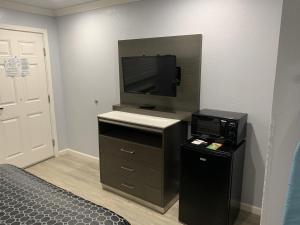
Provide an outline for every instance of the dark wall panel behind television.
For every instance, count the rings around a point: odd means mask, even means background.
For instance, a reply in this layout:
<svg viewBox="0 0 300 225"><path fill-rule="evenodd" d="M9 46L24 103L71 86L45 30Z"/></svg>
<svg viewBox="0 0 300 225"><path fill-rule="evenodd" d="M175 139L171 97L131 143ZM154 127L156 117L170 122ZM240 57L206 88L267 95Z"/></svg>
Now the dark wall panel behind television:
<svg viewBox="0 0 300 225"><path fill-rule="evenodd" d="M120 96L121 104L126 104L141 105L148 104L179 111L189 111L191 112L199 110L200 100L200 89L201 67L202 43L202 35L187 35L185 36L164 37L143 39L125 40L119 41L119 55L120 77ZM177 59L177 66L181 67L181 72L182 78L180 86L177 87L177 97L169 97L146 95L138 94L124 93L121 59L122 57L135 56L140 56L144 55L149 56L154 56L158 54L161 55L176 55Z"/></svg>

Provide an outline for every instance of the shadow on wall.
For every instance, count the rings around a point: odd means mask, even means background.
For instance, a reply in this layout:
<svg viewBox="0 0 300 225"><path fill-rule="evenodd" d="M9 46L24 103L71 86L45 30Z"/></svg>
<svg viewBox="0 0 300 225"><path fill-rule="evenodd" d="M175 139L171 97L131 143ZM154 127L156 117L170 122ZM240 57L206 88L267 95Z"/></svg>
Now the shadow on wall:
<svg viewBox="0 0 300 225"><path fill-rule="evenodd" d="M282 209L282 211L285 215L283 216L284 220L284 225L297 224L298 224L299 218L296 212L298 210L299 206L298 202L299 198L296 197L300 195L296 191L298 187L295 185L298 185L294 177L292 183L288 183L287 188L289 189L290 193L287 191L285 193L284 200L284 204L281 205L286 209ZM299 109L292 121L288 129L280 146L281 149L285 150L286 146L288 146L292 148L291 154L286 157L288 158L292 157L289 161L294 163L298 161L293 161L295 156L296 147L298 144L300 140L300 109ZM292 168L289 168L288 172L288 176L289 182L291 182ZM294 170L298 167L294 167L294 169L293 173L297 172ZM289 166L292 166L292 163L290 163ZM296 134L291 136L290 138L291 134ZM286 143L286 142L290 142L291 143ZM290 195L289 197L288 192Z"/></svg>
<svg viewBox="0 0 300 225"><path fill-rule="evenodd" d="M257 183L263 183L264 176L265 166L261 153L261 150L258 143L252 124L248 123L247 128L247 141L245 157L244 174L243 179L244 179L243 183L242 200L243 202L248 204L250 203L254 203L254 205L256 201L253 197L259 193L258 191L262 192L263 188L263 186L262 185L261 190L256 190L256 187L255 189ZM257 205L255 206L259 207L262 205ZM257 199L259 199L259 196L257 196Z"/></svg>
<svg viewBox="0 0 300 225"><path fill-rule="evenodd" d="M280 185L280 189L276 193L278 196L280 203L278 207L280 207L278 212L283 215L279 218L283 218L285 203L287 195L289 178L291 173L291 167L296 147L300 140L300 106L298 105L298 108L294 115L289 118L293 118L283 121L285 122L290 121L287 129L282 133L282 137L279 137L281 141L278 145L274 150L278 151L273 153L273 160L278 165L280 160L282 167L282 173L278 179L281 182L276 185ZM297 76L299 83L300 81L300 76ZM300 104L298 102L294 104ZM275 153L277 157L275 159ZM285 193L282 196L281 193ZM275 167L273 164L273 168ZM278 152L285 152L281 153ZM275 176L277 175L272 175Z"/></svg>
<svg viewBox="0 0 300 225"><path fill-rule="evenodd" d="M284 135L280 144L279 150L285 151L286 153L290 153L289 156L289 157L293 157L295 151L298 143L299 143L300 139L300 106L298 106L298 111L296 111L292 120L290 120L290 124L289 124L288 128L284 134ZM287 165L291 166L291 162ZM299 77L299 83L300 81L300 74ZM300 103L296 103L294 104L298 104Z"/></svg>
<svg viewBox="0 0 300 225"><path fill-rule="evenodd" d="M300 84L300 74L299 74L294 77L294 81L296 84Z"/></svg>

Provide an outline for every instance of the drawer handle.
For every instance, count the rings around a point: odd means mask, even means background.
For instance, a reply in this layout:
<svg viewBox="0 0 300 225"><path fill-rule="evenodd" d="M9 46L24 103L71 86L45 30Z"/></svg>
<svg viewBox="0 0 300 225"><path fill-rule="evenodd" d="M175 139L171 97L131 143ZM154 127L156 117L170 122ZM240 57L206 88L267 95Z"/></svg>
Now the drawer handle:
<svg viewBox="0 0 300 225"><path fill-rule="evenodd" d="M134 169L123 166L121 166L121 170L122 169L129 172L134 172L135 170Z"/></svg>
<svg viewBox="0 0 300 225"><path fill-rule="evenodd" d="M132 154L136 153L134 152L136 151L129 151L122 148L119 150L125 153Z"/></svg>
<svg viewBox="0 0 300 225"><path fill-rule="evenodd" d="M120 185L128 189L134 189L134 186L128 185L124 183L123 183Z"/></svg>

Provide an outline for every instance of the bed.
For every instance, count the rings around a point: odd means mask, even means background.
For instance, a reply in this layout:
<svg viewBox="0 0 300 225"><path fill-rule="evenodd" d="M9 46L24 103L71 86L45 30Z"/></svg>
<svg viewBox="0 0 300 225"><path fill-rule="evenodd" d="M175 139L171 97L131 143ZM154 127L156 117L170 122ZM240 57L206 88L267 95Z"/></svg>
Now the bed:
<svg viewBox="0 0 300 225"><path fill-rule="evenodd" d="M0 165L0 224L9 224L13 225L30 224L40 225L44 224L55 225L112 225L129 225L131 224L122 217L111 211L101 206L97 205L45 181L19 168L9 165Z"/></svg>

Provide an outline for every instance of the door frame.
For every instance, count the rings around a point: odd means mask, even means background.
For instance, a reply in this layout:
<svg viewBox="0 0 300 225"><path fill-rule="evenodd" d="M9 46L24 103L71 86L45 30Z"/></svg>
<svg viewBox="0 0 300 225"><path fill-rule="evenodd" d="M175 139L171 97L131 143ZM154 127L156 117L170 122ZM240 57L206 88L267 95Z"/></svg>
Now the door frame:
<svg viewBox="0 0 300 225"><path fill-rule="evenodd" d="M49 46L48 37L48 33L46 29L22 26L7 24L1 24L0 22L0 29L6 30L17 31L42 34L43 38L43 42L46 53L45 60L45 66L46 71L48 95L49 95L51 100L49 106L50 116L51 132L52 138L55 142L55 145L53 146L54 156L57 157L59 153L58 146L58 140L56 122L55 111L54 98L52 80L51 64Z"/></svg>

